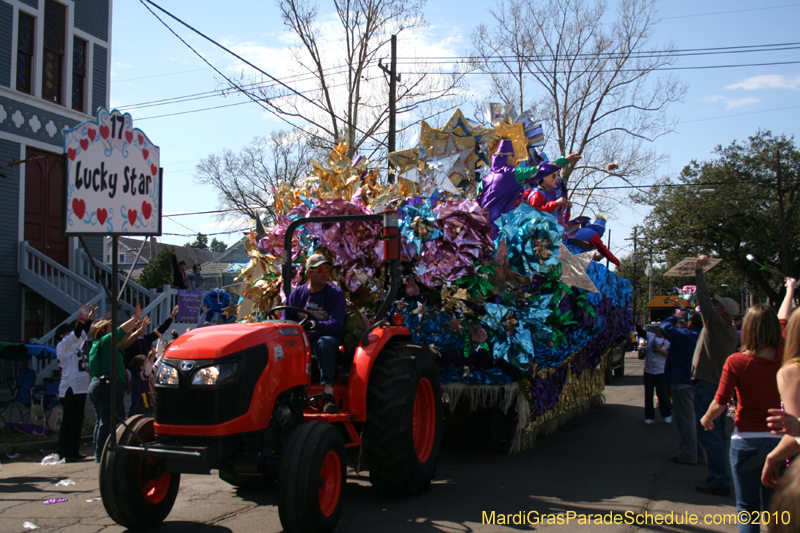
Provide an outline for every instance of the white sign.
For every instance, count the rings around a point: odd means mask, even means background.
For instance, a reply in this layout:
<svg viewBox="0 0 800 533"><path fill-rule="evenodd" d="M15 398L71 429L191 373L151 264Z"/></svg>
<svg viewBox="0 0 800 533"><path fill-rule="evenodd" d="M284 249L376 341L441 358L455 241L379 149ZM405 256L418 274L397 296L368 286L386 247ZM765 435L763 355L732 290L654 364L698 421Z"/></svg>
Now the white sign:
<svg viewBox="0 0 800 533"><path fill-rule="evenodd" d="M65 201L64 235L108 234L141 235L161 235L162 193L162 177L159 163L160 151L141 130L133 128L131 114L99 108L96 120L84 122L75 128L64 131L65 175Z"/></svg>

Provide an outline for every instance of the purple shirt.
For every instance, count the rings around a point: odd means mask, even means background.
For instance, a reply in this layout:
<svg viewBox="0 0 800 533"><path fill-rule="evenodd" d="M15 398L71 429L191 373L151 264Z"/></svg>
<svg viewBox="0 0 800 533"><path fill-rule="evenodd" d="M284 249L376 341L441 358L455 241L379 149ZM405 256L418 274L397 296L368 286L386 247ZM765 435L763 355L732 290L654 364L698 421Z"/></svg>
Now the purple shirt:
<svg viewBox="0 0 800 533"><path fill-rule="evenodd" d="M478 197L478 204L489 212L489 222L494 222L503 214L511 211L518 205L523 188L522 183L536 174L538 168L517 168L506 166L507 155L496 155L492 157L491 172L482 179L482 189Z"/></svg>
<svg viewBox="0 0 800 533"><path fill-rule="evenodd" d="M317 338L323 336L330 336L341 337L344 332L344 324L346 305L346 300L343 292L338 288L328 284L320 291L312 293L308 290L308 282L293 290L288 299L286 305L305 309L310 316L315 319L317 323L316 328L308 332L309 338ZM299 321L298 313L288 310L284 312L284 319Z"/></svg>

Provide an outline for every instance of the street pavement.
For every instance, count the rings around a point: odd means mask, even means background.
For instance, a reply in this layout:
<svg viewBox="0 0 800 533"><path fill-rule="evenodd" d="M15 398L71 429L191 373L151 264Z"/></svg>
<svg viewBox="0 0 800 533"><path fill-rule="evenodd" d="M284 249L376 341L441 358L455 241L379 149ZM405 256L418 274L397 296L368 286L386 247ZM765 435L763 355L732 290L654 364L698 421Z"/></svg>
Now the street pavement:
<svg viewBox="0 0 800 533"><path fill-rule="evenodd" d="M736 531L729 518L736 513L735 498L701 494L693 488L707 476L707 467L676 465L670 460L677 450L677 429L659 419L655 425L644 425L642 363L633 351L626 356L626 377L614 379L605 392L605 405L595 408L548 437L540 438L535 449L513 456L488 451L487 427L462 421L448 426L435 481L427 494L396 498L379 493L369 485L367 473L348 469L344 507L337 532L419 532L572 531L625 532L644 530L673 531ZM123 531L105 513L98 491L98 469L94 461L41 467L41 454L25 454L12 461L0 455L0 532L26 531L22 524L29 521L45 531L94 533ZM183 475L176 505L164 525L152 531L217 533L236 532L281 532L277 508L277 492L274 487L261 490L237 490L215 476ZM680 522L696 517L696 525L652 525L656 515ZM534 523L544 515L561 515L561 524ZM69 498L66 502L43 505L44 499ZM67 478L75 485L56 487L56 482ZM727 514L728 525L704 524L722 520ZM591 523L578 523L586 514ZM635 524L649 517L649 525ZM500 524L502 514L508 525ZM91 453L88 445L82 453Z"/></svg>

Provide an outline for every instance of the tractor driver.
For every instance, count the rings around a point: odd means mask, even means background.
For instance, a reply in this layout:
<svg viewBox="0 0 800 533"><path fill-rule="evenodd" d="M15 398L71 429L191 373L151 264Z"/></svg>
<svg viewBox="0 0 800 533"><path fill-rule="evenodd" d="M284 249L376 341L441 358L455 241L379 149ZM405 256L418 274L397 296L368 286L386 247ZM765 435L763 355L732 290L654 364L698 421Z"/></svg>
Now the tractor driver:
<svg viewBox="0 0 800 533"><path fill-rule="evenodd" d="M316 321L316 326L307 332L314 352L318 358L321 375L321 383L324 389L323 413L337 413L338 409L333 393L333 388L336 365L336 353L343 340L346 300L343 291L328 283L332 263L322 255L314 252L306 261L306 273L308 282L295 288L288 298L286 305L305 309L310 317ZM284 312L284 319L300 321L299 313L288 310Z"/></svg>

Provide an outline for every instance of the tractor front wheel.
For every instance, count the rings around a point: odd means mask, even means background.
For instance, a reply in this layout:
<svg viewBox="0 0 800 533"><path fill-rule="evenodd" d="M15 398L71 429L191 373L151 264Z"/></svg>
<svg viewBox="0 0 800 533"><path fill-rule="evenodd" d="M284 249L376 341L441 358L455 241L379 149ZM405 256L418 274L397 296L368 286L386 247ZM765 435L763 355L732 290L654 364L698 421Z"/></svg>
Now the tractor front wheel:
<svg viewBox="0 0 800 533"><path fill-rule="evenodd" d="M420 346L392 343L384 348L373 365L369 380L367 400L367 415L363 438L365 455L371 483L383 491L396 494L408 494L421 492L429 488L437 464L442 435L442 410L439 374L433 355L429 350Z"/></svg>
<svg viewBox="0 0 800 533"><path fill-rule="evenodd" d="M113 521L131 530L151 528L161 523L169 514L174 504L180 484L180 474L166 472L165 460L145 457L133 454L109 450L107 444L101 457L99 482L100 492L105 509ZM127 428L121 424L117 429L116 437L119 444L129 446L141 446L141 442L150 443L154 441L154 424L152 416L137 415L126 420Z"/></svg>
<svg viewBox="0 0 800 533"><path fill-rule="evenodd" d="M324 533L332 531L336 526L342 509L342 495L346 478L346 459L344 442L340 433L333 427L320 421L313 421L300 427L293 434L286 451L281 468L279 486L278 505L281 524L287 533Z"/></svg>

